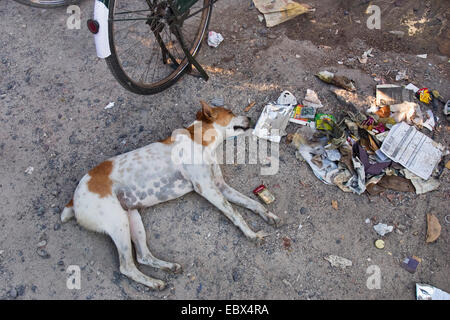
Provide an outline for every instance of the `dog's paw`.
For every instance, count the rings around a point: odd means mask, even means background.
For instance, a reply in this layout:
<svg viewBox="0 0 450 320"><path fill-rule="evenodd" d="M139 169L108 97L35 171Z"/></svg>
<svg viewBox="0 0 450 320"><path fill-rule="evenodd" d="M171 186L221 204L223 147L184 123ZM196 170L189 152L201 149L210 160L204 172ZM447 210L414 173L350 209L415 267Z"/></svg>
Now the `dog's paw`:
<svg viewBox="0 0 450 320"><path fill-rule="evenodd" d="M264 238L268 236L269 236L269 234L261 230L261 231L256 232L254 238L251 240L255 241L255 243L259 244L263 244L265 240Z"/></svg>
<svg viewBox="0 0 450 320"><path fill-rule="evenodd" d="M161 291L165 289L166 285L165 282L164 282L160 280L154 280L154 284L153 289Z"/></svg>
<svg viewBox="0 0 450 320"><path fill-rule="evenodd" d="M173 263L173 266L169 268L163 268L164 271L167 271L175 273L179 273L183 272L183 268L177 263Z"/></svg>
<svg viewBox="0 0 450 320"><path fill-rule="evenodd" d="M266 215L267 219L266 221L269 225L273 225L277 227L279 227L282 223L282 219L277 216L274 214L270 212L267 212Z"/></svg>

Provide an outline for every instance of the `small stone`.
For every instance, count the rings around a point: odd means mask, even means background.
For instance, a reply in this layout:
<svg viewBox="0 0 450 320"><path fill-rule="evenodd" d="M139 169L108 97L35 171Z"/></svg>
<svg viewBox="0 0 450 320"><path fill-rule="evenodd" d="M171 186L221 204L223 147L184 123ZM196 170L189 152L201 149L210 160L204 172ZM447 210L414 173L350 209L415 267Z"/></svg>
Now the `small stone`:
<svg viewBox="0 0 450 320"><path fill-rule="evenodd" d="M8 295L12 298L16 298L18 294L16 289L14 288L12 288L8 293Z"/></svg>
<svg viewBox="0 0 450 320"><path fill-rule="evenodd" d="M46 246L47 245L47 241L45 240L43 240L41 241L37 244L38 249L39 248L41 248Z"/></svg>
<svg viewBox="0 0 450 320"><path fill-rule="evenodd" d="M258 33L262 36L266 36L268 32L269 31L265 28L262 28L258 30Z"/></svg>
<svg viewBox="0 0 450 320"><path fill-rule="evenodd" d="M241 277L239 273L238 269L233 269L232 274L233 281L235 282L239 281Z"/></svg>
<svg viewBox="0 0 450 320"><path fill-rule="evenodd" d="M45 208L43 207L39 207L38 210L37 216L38 214L38 216L42 216L45 212Z"/></svg>
<svg viewBox="0 0 450 320"><path fill-rule="evenodd" d="M211 102L212 105L218 107L220 107L224 105L224 99L222 98L213 98Z"/></svg>
<svg viewBox="0 0 450 320"><path fill-rule="evenodd" d="M19 296L23 296L25 292L25 287L24 285L20 285L20 286L16 288L17 294Z"/></svg>
<svg viewBox="0 0 450 320"><path fill-rule="evenodd" d="M303 207L301 207L300 210L300 214L302 214L302 215L307 213L307 208Z"/></svg>
<svg viewBox="0 0 450 320"><path fill-rule="evenodd" d="M54 232L55 231L59 230L61 227L62 226L58 223L57 222L54 226L53 230L54 228Z"/></svg>
<svg viewBox="0 0 450 320"><path fill-rule="evenodd" d="M50 254L45 250L40 248L37 249L37 253L41 258L45 259L49 259L50 258Z"/></svg>

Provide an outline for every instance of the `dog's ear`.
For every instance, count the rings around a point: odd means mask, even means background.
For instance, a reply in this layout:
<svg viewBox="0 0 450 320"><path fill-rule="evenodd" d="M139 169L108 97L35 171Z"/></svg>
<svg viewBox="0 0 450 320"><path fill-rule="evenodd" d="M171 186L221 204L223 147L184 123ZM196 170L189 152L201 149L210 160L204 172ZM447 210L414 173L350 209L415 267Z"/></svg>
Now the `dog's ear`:
<svg viewBox="0 0 450 320"><path fill-rule="evenodd" d="M208 105L205 101L201 100L200 103L202 107L202 110L197 113L197 120L203 120L207 122L213 122L214 120L213 111L212 107Z"/></svg>

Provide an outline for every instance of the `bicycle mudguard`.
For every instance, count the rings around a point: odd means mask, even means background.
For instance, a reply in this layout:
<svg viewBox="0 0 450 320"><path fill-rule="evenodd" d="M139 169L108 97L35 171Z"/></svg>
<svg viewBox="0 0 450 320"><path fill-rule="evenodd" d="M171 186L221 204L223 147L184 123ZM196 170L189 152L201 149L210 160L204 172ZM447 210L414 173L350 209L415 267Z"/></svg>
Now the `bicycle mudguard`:
<svg viewBox="0 0 450 320"><path fill-rule="evenodd" d="M109 8L109 0L95 0L94 15L94 20L99 24L99 28L98 33L94 35L95 44L96 48L97 56L100 58L106 58L110 56L111 52L109 42L109 28L108 24Z"/></svg>

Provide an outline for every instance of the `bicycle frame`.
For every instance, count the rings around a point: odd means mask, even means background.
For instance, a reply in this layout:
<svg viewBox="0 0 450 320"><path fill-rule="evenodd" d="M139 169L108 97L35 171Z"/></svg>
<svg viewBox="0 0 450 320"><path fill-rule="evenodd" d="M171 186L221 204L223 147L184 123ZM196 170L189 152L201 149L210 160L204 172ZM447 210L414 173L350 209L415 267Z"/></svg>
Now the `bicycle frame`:
<svg viewBox="0 0 450 320"><path fill-rule="evenodd" d="M109 14L109 10L110 0L95 0L94 13L94 20L98 25L98 31L94 35L94 39L96 48L96 52L98 57L104 59L111 55L111 51L109 41L109 29L108 24ZM174 0L175 6L174 10L177 10L179 14L183 14L185 12L195 4L198 0Z"/></svg>
<svg viewBox="0 0 450 320"><path fill-rule="evenodd" d="M98 32L94 35L94 39L96 48L97 56L103 59L109 57L111 53L109 41L109 29L108 25L109 9L109 0L95 0L94 13L94 19L98 24Z"/></svg>

